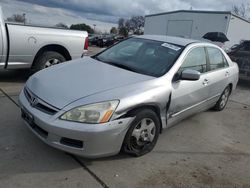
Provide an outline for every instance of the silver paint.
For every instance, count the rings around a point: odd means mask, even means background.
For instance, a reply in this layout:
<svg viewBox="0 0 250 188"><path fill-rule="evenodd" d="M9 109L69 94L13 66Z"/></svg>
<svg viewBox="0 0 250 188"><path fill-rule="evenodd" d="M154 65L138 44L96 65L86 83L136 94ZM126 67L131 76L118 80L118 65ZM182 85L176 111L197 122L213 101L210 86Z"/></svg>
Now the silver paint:
<svg viewBox="0 0 250 188"><path fill-rule="evenodd" d="M181 38L160 36L144 36L138 37L172 43L186 46L185 48L169 72L161 77L157 78L132 72L103 63L88 57L81 59L75 60L70 63L60 64L41 71L32 76L26 83L26 87L40 99L53 106L59 110L55 115L48 115L30 106L22 91L19 98L21 106L28 110L34 117L36 123L55 137L59 137L66 136L70 138L83 140L85 148L80 151L76 149L60 145L55 141L48 139L45 142L60 149L86 157L95 157L112 155L120 151L124 137L134 117L125 116L129 111L136 108L146 108L150 106L156 108L162 124L163 129L170 126L191 115L208 109L215 105L225 88L231 83L233 91L238 83L238 67L236 63L232 62L225 52L215 45ZM179 69L188 53L193 49L198 47L211 47L219 49L228 62L229 67L207 72L200 75L200 79L196 81L190 81L184 80L172 81L175 75ZM93 125L63 121L58 118L67 111L79 106L110 100L120 100L119 104L110 121L105 124L95 124Z"/></svg>

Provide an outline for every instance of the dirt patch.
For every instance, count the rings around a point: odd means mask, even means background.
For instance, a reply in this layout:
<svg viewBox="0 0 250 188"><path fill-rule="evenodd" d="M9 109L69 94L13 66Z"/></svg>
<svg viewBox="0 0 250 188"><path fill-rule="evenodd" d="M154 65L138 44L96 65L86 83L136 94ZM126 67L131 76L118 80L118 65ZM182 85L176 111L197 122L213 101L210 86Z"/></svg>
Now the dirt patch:
<svg viewBox="0 0 250 188"><path fill-rule="evenodd" d="M204 166L199 166L198 168L192 169L191 169L189 165L185 165L181 164L183 162L177 163L178 166L175 166L175 168L169 168L165 170L161 170L157 172L146 178L145 179L144 181L139 183L137 187L145 187L149 188L158 187L181 188L201 187L214 188L236 188L240 187L243 188L250 187L250 185L239 185L235 183L230 181L231 180L226 177L222 177L224 175L216 173L210 167ZM217 168L221 169L221 167Z"/></svg>

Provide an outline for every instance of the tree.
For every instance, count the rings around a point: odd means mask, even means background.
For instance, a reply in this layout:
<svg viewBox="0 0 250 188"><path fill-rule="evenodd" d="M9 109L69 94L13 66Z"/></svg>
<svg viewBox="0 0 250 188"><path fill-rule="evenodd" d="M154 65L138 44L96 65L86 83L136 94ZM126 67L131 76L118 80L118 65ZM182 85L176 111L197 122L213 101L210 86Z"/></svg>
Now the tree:
<svg viewBox="0 0 250 188"><path fill-rule="evenodd" d="M250 19L247 17L247 12L250 11L250 7L249 4L240 3L242 4L238 5L233 5L232 10L233 13L244 18Z"/></svg>
<svg viewBox="0 0 250 188"><path fill-rule="evenodd" d="M129 33L128 29L125 27L121 27L119 30L119 34L125 37L127 37Z"/></svg>
<svg viewBox="0 0 250 188"><path fill-rule="evenodd" d="M112 27L110 31L111 34L117 34L118 32L116 27Z"/></svg>
<svg viewBox="0 0 250 188"><path fill-rule="evenodd" d="M55 27L68 29L68 26L66 24L59 22L61 23L56 24Z"/></svg>
<svg viewBox="0 0 250 188"><path fill-rule="evenodd" d="M124 26L128 31L129 33L132 29L133 32L131 21L130 20L126 20L125 22L125 26Z"/></svg>
<svg viewBox="0 0 250 188"><path fill-rule="evenodd" d="M118 29L119 29L125 26L125 19L124 18L120 18L118 21Z"/></svg>
<svg viewBox="0 0 250 188"><path fill-rule="evenodd" d="M129 21L130 28L133 32L134 33L135 31L139 33L139 30L140 32L143 26L144 28L145 18L142 16L132 16L132 17Z"/></svg>
<svg viewBox="0 0 250 188"><path fill-rule="evenodd" d="M118 33L123 36L126 37L127 37L129 32L127 27L125 26L125 22L126 22L124 18L120 18L118 21Z"/></svg>
<svg viewBox="0 0 250 188"><path fill-rule="evenodd" d="M25 14L22 15L18 14L13 14L12 16L7 18L7 21L12 22L25 23L26 21Z"/></svg>
<svg viewBox="0 0 250 188"><path fill-rule="evenodd" d="M137 34L139 35L143 34L143 32L142 28L144 27L145 19L143 16L132 16L130 19L126 20L124 18L120 18L118 21L118 25L119 33L120 34L124 36L127 36L131 31L133 34Z"/></svg>
<svg viewBox="0 0 250 188"><path fill-rule="evenodd" d="M74 30L78 30L87 31L88 33L93 34L94 32L94 31L89 25L82 23L80 24L72 24L70 27L70 29Z"/></svg>

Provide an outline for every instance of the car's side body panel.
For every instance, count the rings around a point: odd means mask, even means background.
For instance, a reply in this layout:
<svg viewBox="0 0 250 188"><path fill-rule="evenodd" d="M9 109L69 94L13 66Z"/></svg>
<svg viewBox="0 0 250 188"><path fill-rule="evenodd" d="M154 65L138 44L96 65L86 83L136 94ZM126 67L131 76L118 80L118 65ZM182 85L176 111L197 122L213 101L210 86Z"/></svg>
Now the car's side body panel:
<svg viewBox="0 0 250 188"><path fill-rule="evenodd" d="M73 31L61 29L47 28L28 26L9 24L7 24L9 35L9 53L8 68L29 68L31 67L35 57L39 50L44 47L50 45L58 45L65 48L69 52L71 59L80 58L84 51L84 41L87 36L86 32Z"/></svg>
<svg viewBox="0 0 250 188"><path fill-rule="evenodd" d="M210 71L203 73L198 81L185 81L181 80L176 82L169 82L172 84L171 95L170 107L167 112L168 116L168 126L172 126L174 124L191 115L208 109L214 106L218 100L223 91L228 85L232 85L234 91L238 81L238 69L237 64L233 63L224 51L212 44L204 43L194 43L187 46L183 53L168 74L170 80L172 80L174 76L177 72L183 63L188 53L195 48L202 47L210 47L218 49L223 54L229 65L228 67L224 68L218 70ZM207 62L209 65L209 58Z"/></svg>

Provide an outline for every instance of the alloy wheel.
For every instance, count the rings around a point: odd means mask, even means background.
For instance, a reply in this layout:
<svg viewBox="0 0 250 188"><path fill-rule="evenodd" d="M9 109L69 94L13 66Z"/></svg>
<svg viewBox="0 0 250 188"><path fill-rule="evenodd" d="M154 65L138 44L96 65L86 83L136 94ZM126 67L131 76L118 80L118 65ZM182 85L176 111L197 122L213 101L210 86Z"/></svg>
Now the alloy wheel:
<svg viewBox="0 0 250 188"><path fill-rule="evenodd" d="M45 64L45 68L47 68L53 65L55 65L60 63L62 62L58 59L55 58L47 60Z"/></svg>
<svg viewBox="0 0 250 188"><path fill-rule="evenodd" d="M145 145L150 143L153 142L156 132L156 128L155 124L153 120L148 118L144 118L136 125L132 133L131 139L133 139L133 147L135 147L136 148L145 146Z"/></svg>
<svg viewBox="0 0 250 188"><path fill-rule="evenodd" d="M226 104L228 100L230 93L230 91L228 87L223 93L221 97L220 108L224 108L224 107Z"/></svg>

